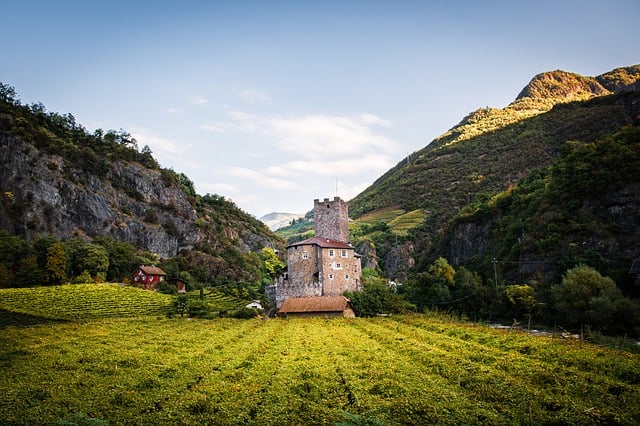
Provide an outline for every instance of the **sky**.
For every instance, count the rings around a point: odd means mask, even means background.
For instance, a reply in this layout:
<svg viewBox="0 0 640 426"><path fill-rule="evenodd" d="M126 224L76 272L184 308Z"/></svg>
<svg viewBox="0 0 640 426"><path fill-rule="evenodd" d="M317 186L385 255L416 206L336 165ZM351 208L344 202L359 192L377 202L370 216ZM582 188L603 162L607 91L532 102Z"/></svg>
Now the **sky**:
<svg viewBox="0 0 640 426"><path fill-rule="evenodd" d="M486 106L505 108L537 73L559 69L593 77L618 67L640 64L640 2L636 0L445 1L331 1L208 1L112 0L106 1L0 0L2 53L0 63L0 81L14 87L23 104L42 102L49 111L72 114L88 131L124 129L136 139L140 148L148 145L161 166L189 176L199 194L220 194L257 218L271 212L304 213L313 209L313 200L339 196L348 201L370 185L387 170L452 127L470 112Z"/></svg>

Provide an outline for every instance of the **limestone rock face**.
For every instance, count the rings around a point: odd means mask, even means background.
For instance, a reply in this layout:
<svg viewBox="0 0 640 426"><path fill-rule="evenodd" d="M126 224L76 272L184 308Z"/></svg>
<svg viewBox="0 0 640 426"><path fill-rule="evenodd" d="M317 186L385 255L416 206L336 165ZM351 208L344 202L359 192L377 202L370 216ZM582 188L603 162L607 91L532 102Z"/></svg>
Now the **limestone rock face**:
<svg viewBox="0 0 640 426"><path fill-rule="evenodd" d="M401 281L407 278L409 271L415 264L415 248L412 242L409 241L392 247L384 258L385 272L390 279L395 280L399 280Z"/></svg>
<svg viewBox="0 0 640 426"><path fill-rule="evenodd" d="M470 262L473 257L487 253L495 243L495 239L493 235L494 220L489 222L462 222L453 228L449 238L449 242L446 246L447 257L452 265L463 265Z"/></svg>
<svg viewBox="0 0 640 426"><path fill-rule="evenodd" d="M362 268L378 269L378 258L377 253L375 247L372 242L366 241L362 241L356 248L356 252L362 256Z"/></svg>
<svg viewBox="0 0 640 426"><path fill-rule="evenodd" d="M164 257L174 256L179 247L196 244L200 237L194 224L196 214L181 188L175 185L168 185L162 179L160 171L148 169L138 163L121 161L112 163L107 173L102 178L68 166L62 157L44 153L18 137L0 134L0 183L3 193L3 201L0 205L0 227L30 240L37 234L45 233L64 239L75 237L90 239L99 235L107 235L122 241L126 241Z"/></svg>

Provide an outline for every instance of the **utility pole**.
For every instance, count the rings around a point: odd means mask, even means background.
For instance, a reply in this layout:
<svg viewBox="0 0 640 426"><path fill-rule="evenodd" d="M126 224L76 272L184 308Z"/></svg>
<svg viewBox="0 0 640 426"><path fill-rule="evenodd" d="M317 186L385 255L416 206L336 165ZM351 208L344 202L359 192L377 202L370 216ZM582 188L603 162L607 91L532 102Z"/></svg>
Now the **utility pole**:
<svg viewBox="0 0 640 426"><path fill-rule="evenodd" d="M498 294L498 286L497 273L497 269L496 267L497 261L495 257L492 260L494 272L494 280L496 292L497 296Z"/></svg>

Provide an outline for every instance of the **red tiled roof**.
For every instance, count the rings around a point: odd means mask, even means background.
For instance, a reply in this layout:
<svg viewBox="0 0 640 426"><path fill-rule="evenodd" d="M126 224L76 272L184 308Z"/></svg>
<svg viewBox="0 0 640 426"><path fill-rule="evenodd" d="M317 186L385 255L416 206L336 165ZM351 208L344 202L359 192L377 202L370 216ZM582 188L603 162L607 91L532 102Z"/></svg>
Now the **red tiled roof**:
<svg viewBox="0 0 640 426"><path fill-rule="evenodd" d="M306 240L293 243L287 246L287 248L302 245L318 245L319 247L326 248L351 249L355 248L347 243L320 237L316 236Z"/></svg>
<svg viewBox="0 0 640 426"><path fill-rule="evenodd" d="M164 276L168 275L160 268L155 266L148 266L142 265L138 267L146 274L149 275L160 275Z"/></svg>
<svg viewBox="0 0 640 426"><path fill-rule="evenodd" d="M349 307L349 299L343 296L313 296L311 297L299 297L286 299L279 311L281 313L300 313L323 312L342 312Z"/></svg>

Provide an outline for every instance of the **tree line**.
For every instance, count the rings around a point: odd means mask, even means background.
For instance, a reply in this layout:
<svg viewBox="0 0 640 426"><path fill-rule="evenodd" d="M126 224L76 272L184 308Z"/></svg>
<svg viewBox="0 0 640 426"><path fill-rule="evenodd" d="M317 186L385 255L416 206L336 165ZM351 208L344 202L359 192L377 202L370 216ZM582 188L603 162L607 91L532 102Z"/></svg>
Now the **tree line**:
<svg viewBox="0 0 640 426"><path fill-rule="evenodd" d="M542 286L537 283L522 284L486 283L479 275L463 267L454 268L443 258L437 258L426 271L413 275L404 283L390 283L375 272L364 267L363 276L364 290L360 293L351 293L347 295L351 300L357 314L361 316L373 316L383 313L439 311L455 314L477 321L505 321L530 325L532 320L536 323L584 331L586 328L607 334L619 335L640 333L640 305L638 301L624 295L611 278L602 275L593 267L581 264L567 270L560 281L550 286Z"/></svg>
<svg viewBox="0 0 640 426"><path fill-rule="evenodd" d="M50 235L41 236L29 243L20 236L11 235L6 231L0 229L0 287L29 287L41 285L57 285L68 282L76 283L97 282L124 282L137 265L158 262L157 256L149 252L136 249L132 244L114 240L108 237L100 236L89 242L74 237L64 242Z"/></svg>

